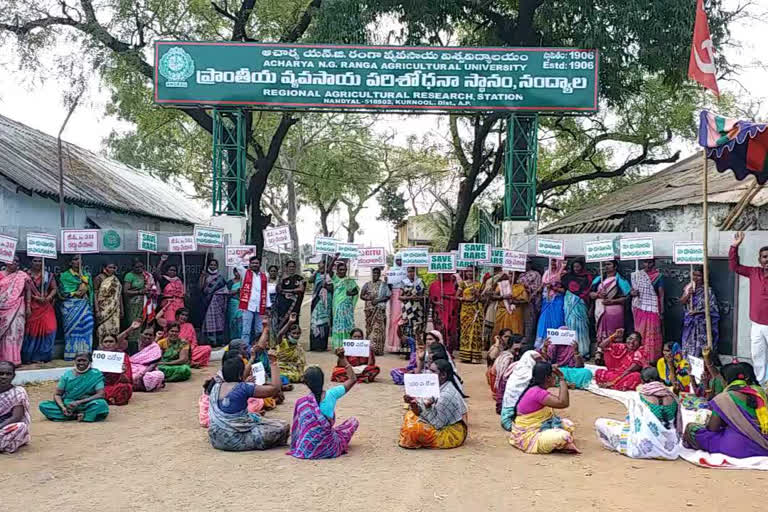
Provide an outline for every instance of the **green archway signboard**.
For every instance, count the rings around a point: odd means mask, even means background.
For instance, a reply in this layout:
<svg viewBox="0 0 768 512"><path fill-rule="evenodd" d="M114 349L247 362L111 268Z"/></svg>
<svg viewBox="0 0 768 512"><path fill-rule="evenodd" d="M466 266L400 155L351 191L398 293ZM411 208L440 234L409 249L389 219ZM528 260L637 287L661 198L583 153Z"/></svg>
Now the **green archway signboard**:
<svg viewBox="0 0 768 512"><path fill-rule="evenodd" d="M509 112L506 165L505 219L534 220L536 213L537 120L539 114L567 113L587 115L598 111L599 54L597 50L565 48L496 48L315 45L263 43L162 41L155 44L155 104L182 108L213 108L213 140L214 214L240 215L244 214L246 173L245 110L354 111L360 112L449 113Z"/></svg>
<svg viewBox="0 0 768 512"><path fill-rule="evenodd" d="M192 42L156 42L155 100L157 104L180 106L234 106L264 109L434 111L468 111L595 112L598 108L598 52L593 50L533 48L404 47Z"/></svg>

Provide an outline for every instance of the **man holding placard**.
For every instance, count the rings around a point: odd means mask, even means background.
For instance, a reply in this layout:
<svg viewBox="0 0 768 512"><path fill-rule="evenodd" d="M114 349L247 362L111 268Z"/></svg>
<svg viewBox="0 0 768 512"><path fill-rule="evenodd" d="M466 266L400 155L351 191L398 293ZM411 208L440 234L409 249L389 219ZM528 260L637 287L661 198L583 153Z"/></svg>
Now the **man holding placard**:
<svg viewBox="0 0 768 512"><path fill-rule="evenodd" d="M241 287L239 308L242 312L242 329L241 336L250 346L254 340L260 337L263 326L263 316L269 315L272 305L268 290L267 275L259 269L261 261L259 257L250 252L245 255L248 259L249 264L247 269L243 264L242 260L236 267L243 279Z"/></svg>
<svg viewBox="0 0 768 512"><path fill-rule="evenodd" d="M758 252L758 267L749 267L740 264L738 250L745 237L744 232L737 232L729 252L729 266L732 271L748 279L750 292L751 348L751 354L757 380L764 386L768 383L768 246L761 247Z"/></svg>

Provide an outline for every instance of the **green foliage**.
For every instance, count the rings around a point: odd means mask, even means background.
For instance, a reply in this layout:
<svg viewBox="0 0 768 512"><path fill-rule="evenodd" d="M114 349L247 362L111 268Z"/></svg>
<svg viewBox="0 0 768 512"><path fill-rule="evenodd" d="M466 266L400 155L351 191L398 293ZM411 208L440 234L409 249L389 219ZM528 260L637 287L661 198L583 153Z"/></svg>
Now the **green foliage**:
<svg viewBox="0 0 768 512"><path fill-rule="evenodd" d="M390 184L382 189L378 196L378 201L381 208L381 213L377 220L387 221L396 227L402 223L408 216L408 209L406 205L405 197L399 192L397 184Z"/></svg>

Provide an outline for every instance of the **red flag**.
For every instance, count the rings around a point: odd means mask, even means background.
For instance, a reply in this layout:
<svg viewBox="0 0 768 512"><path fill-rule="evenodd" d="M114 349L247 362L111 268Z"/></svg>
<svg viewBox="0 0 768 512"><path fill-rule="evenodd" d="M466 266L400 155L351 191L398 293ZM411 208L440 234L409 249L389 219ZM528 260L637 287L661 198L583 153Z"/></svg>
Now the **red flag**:
<svg viewBox="0 0 768 512"><path fill-rule="evenodd" d="M695 23L693 37L693 42L689 64L688 76L699 83L704 87L713 91L719 97L719 89L717 84L715 63L714 60L714 47L712 42L706 13L703 6L703 0L697 0Z"/></svg>

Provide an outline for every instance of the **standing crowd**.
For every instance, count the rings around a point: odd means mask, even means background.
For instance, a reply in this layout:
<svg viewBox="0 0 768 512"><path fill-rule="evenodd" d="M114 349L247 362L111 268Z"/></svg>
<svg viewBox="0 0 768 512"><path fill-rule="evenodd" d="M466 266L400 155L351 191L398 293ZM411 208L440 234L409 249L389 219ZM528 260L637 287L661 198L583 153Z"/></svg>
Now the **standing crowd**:
<svg viewBox="0 0 768 512"><path fill-rule="evenodd" d="M325 389L323 369L306 364L298 320L306 287L293 262L288 262L281 277L276 267L261 273L259 257L251 256L229 283L218 273L218 263L212 259L200 281L205 310L200 344L189 318L185 285L164 256L154 277L138 261L122 284L109 264L95 280L80 271L78 257L56 283L34 267L27 276L20 276L17 262L3 272L0 284L4 292L13 289L30 320L32 300L49 305L56 296L62 303L67 356L76 362L62 377L52 400L40 404L40 411L50 420L102 421L111 405L126 405L133 391L153 391L171 382L189 379L192 368L208 365L212 346L228 343L219 373L205 383L198 414L214 448L235 451L272 448L290 442L290 454L298 458L330 458L344 454L359 424L354 417L336 425L335 404L357 384L374 382L380 372L375 359L386 351L410 354L407 366L391 370L393 383L403 385L406 374L435 373L441 390L438 400L404 396L404 416L398 443L403 448L453 448L463 445L469 430L467 398L453 355L466 363L486 362L488 382L502 428L509 432L509 443L526 453L578 452L573 436L574 424L556 413L570 405L569 390L586 388L590 383L620 391L634 391L626 421L598 418L595 429L604 447L631 457L676 459L681 445L735 457L768 456L768 401L762 387L765 383L766 327L762 313L768 303L768 247L759 251L760 267L743 267L738 260L739 233L731 250L731 270L750 278L753 366L739 361L721 367L715 351L707 347L703 310L703 293L708 293L714 326L717 320L717 303L711 290L703 290L701 270L697 268L679 300L686 308L682 340L665 343L661 325L664 312L664 282L652 259L626 279L617 260L606 264L600 276L588 274L583 260L552 261L542 276L532 268L521 274L497 269L477 280L473 270L441 275L427 287L415 268L402 269L399 258L383 278L381 269L372 269L371 280L360 287L347 273L347 264L336 257L322 263L313 277L309 350L327 351L329 339L337 359L329 380L340 384ZM11 384L17 363L9 358L0 365L0 450L13 451L29 440L29 406L24 389ZM91 366L91 336L95 332L102 350L125 353L123 373L104 374ZM302 382L310 393L296 402L292 424L264 416L284 401L284 393ZM368 357L345 356L344 339L370 339ZM711 411L707 423L691 423L683 430L681 416L683 408ZM573 330L577 337L571 345L553 344L546 332L552 328ZM364 301L365 331L355 326L354 313L358 297ZM696 380L687 357L703 357L705 372ZM594 373L584 365L592 357L602 367ZM121 333L119 319L127 315L131 324Z"/></svg>

